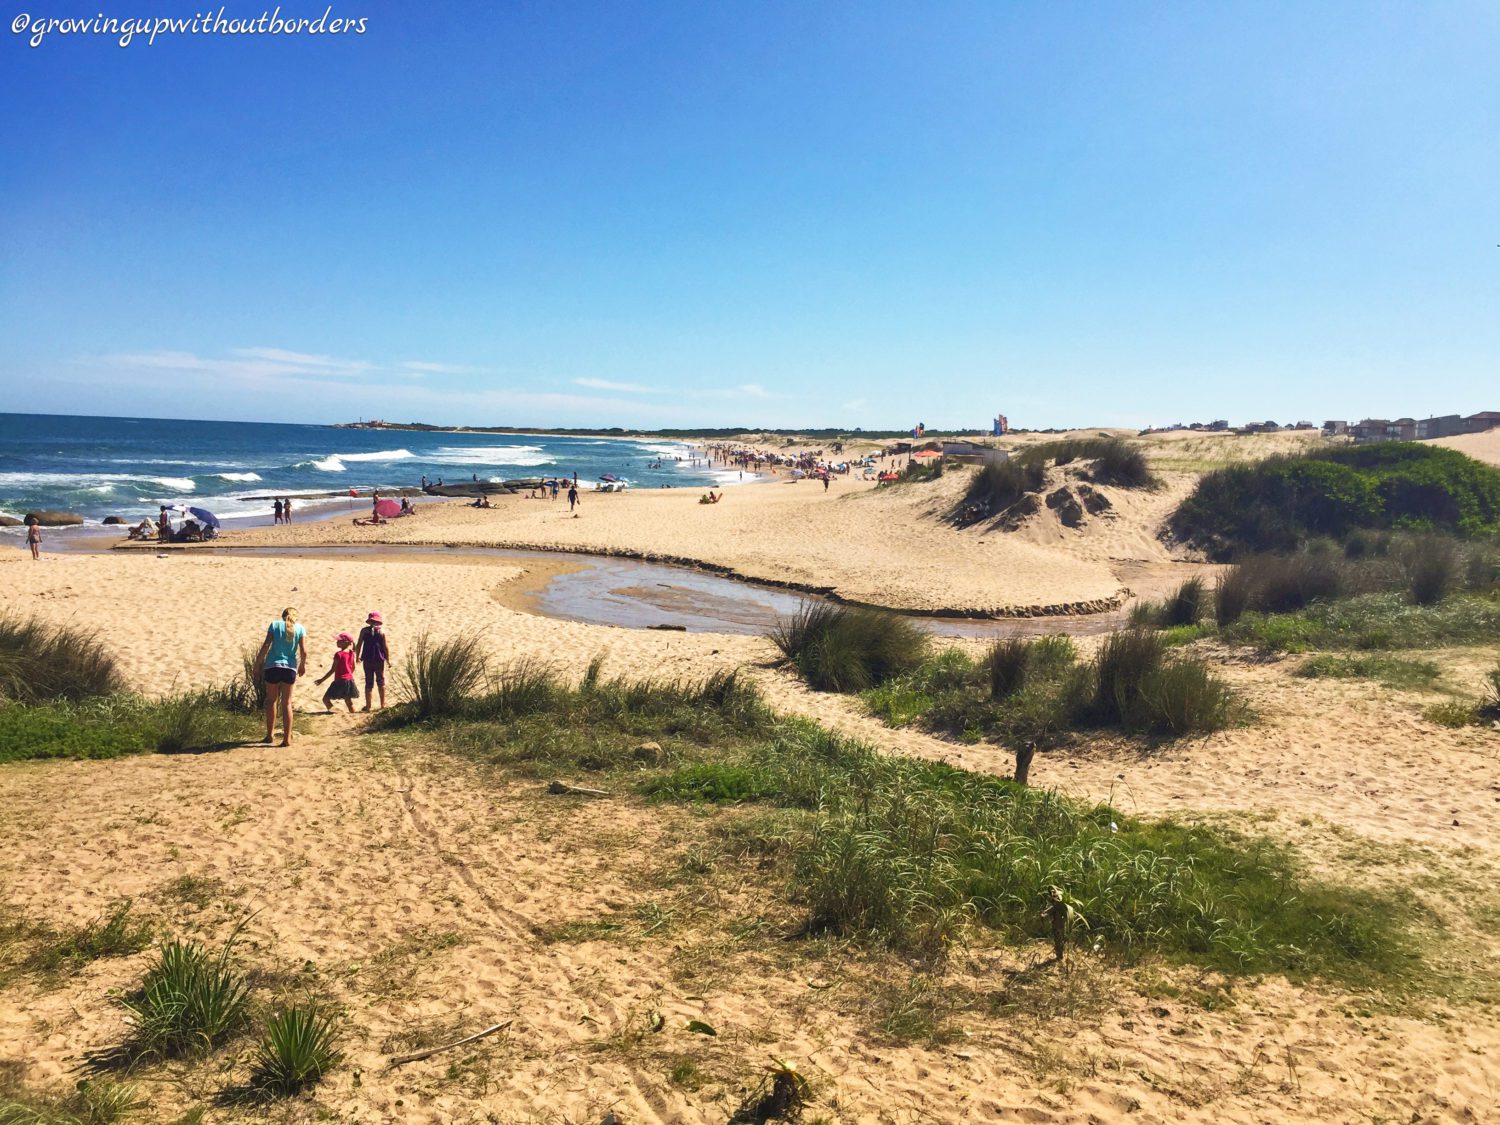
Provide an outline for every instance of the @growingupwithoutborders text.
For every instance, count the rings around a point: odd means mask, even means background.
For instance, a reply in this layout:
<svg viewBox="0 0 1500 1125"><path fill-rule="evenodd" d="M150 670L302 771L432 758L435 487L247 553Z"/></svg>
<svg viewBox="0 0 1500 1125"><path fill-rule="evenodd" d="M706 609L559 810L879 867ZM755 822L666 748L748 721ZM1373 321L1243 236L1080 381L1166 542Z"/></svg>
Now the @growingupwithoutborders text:
<svg viewBox="0 0 1500 1125"><path fill-rule="evenodd" d="M317 17L283 16L281 6L263 11L258 16L230 15L226 6L217 11L178 17L120 18L99 13L92 17L45 17L22 13L12 18L11 29L14 35L27 35L30 47L39 48L49 35L112 36L122 49L142 40L149 46L160 36L234 36L249 35L282 36L366 34L368 17L334 17L331 5Z"/></svg>

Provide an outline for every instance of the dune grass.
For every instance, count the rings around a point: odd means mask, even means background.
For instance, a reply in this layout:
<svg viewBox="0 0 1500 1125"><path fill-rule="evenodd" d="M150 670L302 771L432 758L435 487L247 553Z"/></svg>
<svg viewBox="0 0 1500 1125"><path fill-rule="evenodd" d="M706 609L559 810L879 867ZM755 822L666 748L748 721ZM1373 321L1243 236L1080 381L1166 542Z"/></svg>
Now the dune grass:
<svg viewBox="0 0 1500 1125"><path fill-rule="evenodd" d="M92 631L69 625L56 625L9 610L0 616L0 703L41 703L60 700L76 701L115 693L123 689L123 680L114 659Z"/></svg>
<svg viewBox="0 0 1500 1125"><path fill-rule="evenodd" d="M161 700L148 700L134 695L113 695L74 702L61 700L41 704L0 706L0 762L50 758L105 759L141 753L190 751L257 738L257 721L245 712L225 710L218 691L189 692Z"/></svg>
<svg viewBox="0 0 1500 1125"><path fill-rule="evenodd" d="M1129 488L1152 488L1158 483L1150 471L1144 451L1138 446L1113 437L1086 439L1068 439L1031 446L1017 452L1012 459L1026 466L1053 464L1063 466L1080 461L1090 462L1086 475L1097 483Z"/></svg>
<svg viewBox="0 0 1500 1125"><path fill-rule="evenodd" d="M831 931L921 956L937 956L977 926L1010 940L1042 939L1048 924L1039 916L1049 887L1060 886L1074 913L1072 941L1127 955L1155 952L1235 972L1283 971L1349 977L1404 969L1408 958L1394 916L1379 897L1319 883L1302 874L1290 852L1268 841L1205 828L1133 819L1119 812L942 765L883 755L806 723L788 723L776 735L726 756L692 762L644 780L643 790L656 800L769 803L805 812L801 821L781 822L764 845L782 857L792 900L805 909L808 931Z"/></svg>
<svg viewBox="0 0 1500 1125"><path fill-rule="evenodd" d="M977 662L951 650L863 695L869 710L892 725L915 724L969 741L992 740L1011 745L1032 741L1043 747L1057 744L1079 730L1103 728L1167 738L1214 731L1236 722L1242 711L1226 685L1197 656L1171 653L1164 635L1133 628L1107 637L1095 661L1078 665L1073 643L1065 637L1015 638L999 641Z"/></svg>
<svg viewBox="0 0 1500 1125"><path fill-rule="evenodd" d="M1378 593L1313 604L1289 614L1248 613L1221 633L1227 641L1255 646L1268 651L1303 652L1318 650L1384 650L1417 649L1490 642L1500 633L1500 602L1488 596L1458 595L1432 606L1414 605L1398 593Z"/></svg>
<svg viewBox="0 0 1500 1125"><path fill-rule="evenodd" d="M1352 678L1373 680L1386 686L1408 691L1428 691L1439 690L1441 685L1441 672L1437 665L1429 661L1415 660L1379 654L1364 654L1349 656L1329 654L1317 654L1303 661L1293 673L1300 678Z"/></svg>
<svg viewBox="0 0 1500 1125"><path fill-rule="evenodd" d="M599 771L613 793L637 792L650 800L780 809L773 819L747 810L732 833L736 852L762 855L762 869L802 915L806 932L830 932L913 955L936 957L966 935L986 930L1006 940L1031 941L1047 933L1040 912L1049 887L1060 886L1075 913L1073 940L1125 956L1156 953L1236 972L1284 971L1350 978L1400 970L1409 964L1397 913L1377 897L1307 879L1290 852L1268 841L1208 828L1139 820L1116 811L937 764L881 754L805 721L777 718L736 675L715 676L701 682L641 683L605 679L598 663L576 684L534 664L505 669L448 716L424 722L393 721L387 727L524 776L555 776L570 770ZM976 694L992 699L987 663L940 653L911 676L930 675L935 690L963 675ZM1080 669L1067 643L1046 640L1027 658L1028 676L1069 679ZM1007 700L1036 690L1024 683Z"/></svg>
<svg viewBox="0 0 1500 1125"><path fill-rule="evenodd" d="M130 1038L123 1044L93 1057L96 1064L129 1066L166 1059L203 1056L243 1029L250 1020L250 987L246 976L232 963L233 937L215 956L199 943L173 940L162 945L140 988L120 999L132 1023Z"/></svg>
<svg viewBox="0 0 1500 1125"><path fill-rule="evenodd" d="M808 602L795 614L780 620L769 636L784 658L815 691L860 692L919 666L930 644L927 634L910 621L890 612L821 602Z"/></svg>
<svg viewBox="0 0 1500 1125"><path fill-rule="evenodd" d="M18 1090L0 1090L0 1125L113 1125L117 1122L134 1119L148 1104L136 1083L85 1080L78 1083L69 1095L59 1098L30 1096Z"/></svg>

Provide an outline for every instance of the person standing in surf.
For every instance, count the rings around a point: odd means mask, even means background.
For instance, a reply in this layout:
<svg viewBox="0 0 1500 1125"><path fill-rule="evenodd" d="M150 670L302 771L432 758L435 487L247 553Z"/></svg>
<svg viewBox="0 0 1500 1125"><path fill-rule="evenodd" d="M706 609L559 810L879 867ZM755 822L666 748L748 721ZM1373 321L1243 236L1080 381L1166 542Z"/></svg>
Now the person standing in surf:
<svg viewBox="0 0 1500 1125"><path fill-rule="evenodd" d="M39 560L40 545L42 541L42 535L40 521L34 516L30 516L26 519L27 533L27 541L33 560Z"/></svg>

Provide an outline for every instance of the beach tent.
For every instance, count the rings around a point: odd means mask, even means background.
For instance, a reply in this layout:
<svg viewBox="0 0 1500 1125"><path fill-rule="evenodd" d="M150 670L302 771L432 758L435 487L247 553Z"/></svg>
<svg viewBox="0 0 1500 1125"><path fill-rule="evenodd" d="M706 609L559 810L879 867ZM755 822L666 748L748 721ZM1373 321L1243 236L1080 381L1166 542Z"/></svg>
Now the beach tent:
<svg viewBox="0 0 1500 1125"><path fill-rule="evenodd" d="M392 518L400 515L401 510L401 506L398 501L386 498L379 501L374 505L374 509L377 515L384 518Z"/></svg>
<svg viewBox="0 0 1500 1125"><path fill-rule="evenodd" d="M930 460L936 458L940 458L943 456L941 452L930 450L924 450L911 455L913 460Z"/></svg>
<svg viewBox="0 0 1500 1125"><path fill-rule="evenodd" d="M209 511L200 507L181 505L170 505L168 510L184 514L193 518L203 525L215 528L220 528L220 520L216 515Z"/></svg>

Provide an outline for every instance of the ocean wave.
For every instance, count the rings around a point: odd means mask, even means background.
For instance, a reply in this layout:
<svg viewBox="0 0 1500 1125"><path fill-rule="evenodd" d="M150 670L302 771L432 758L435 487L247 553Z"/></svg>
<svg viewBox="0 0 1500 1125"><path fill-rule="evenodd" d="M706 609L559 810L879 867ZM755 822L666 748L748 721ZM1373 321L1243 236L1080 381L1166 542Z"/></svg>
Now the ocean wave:
<svg viewBox="0 0 1500 1125"><path fill-rule="evenodd" d="M487 466L539 466L555 463L555 458L536 445L514 446L453 446L441 447L423 456L424 461L436 464Z"/></svg>
<svg viewBox="0 0 1500 1125"><path fill-rule="evenodd" d="M335 454L322 459L316 459L297 463L294 467L299 468L311 467L326 472L346 472L346 467L340 457Z"/></svg>
<svg viewBox="0 0 1500 1125"><path fill-rule="evenodd" d="M102 487L125 483L152 484L182 492L195 491L195 482L190 478L168 477L131 474L78 474L56 473L13 473L0 473L0 488L54 487L81 490L98 490Z"/></svg>
<svg viewBox="0 0 1500 1125"><path fill-rule="evenodd" d="M259 481L263 479L259 474L252 472L237 473L229 472L214 474L221 480L233 482L250 482Z"/></svg>
<svg viewBox="0 0 1500 1125"><path fill-rule="evenodd" d="M655 456L662 457L681 457L687 459L694 455L694 451L690 447L679 444L668 445L641 442L640 448Z"/></svg>
<svg viewBox="0 0 1500 1125"><path fill-rule="evenodd" d="M336 453L331 456L344 462L363 462L394 461L411 459L417 456L408 450L403 449L357 453Z"/></svg>

